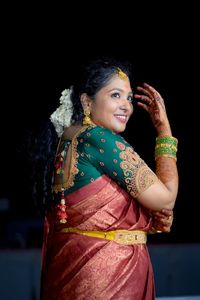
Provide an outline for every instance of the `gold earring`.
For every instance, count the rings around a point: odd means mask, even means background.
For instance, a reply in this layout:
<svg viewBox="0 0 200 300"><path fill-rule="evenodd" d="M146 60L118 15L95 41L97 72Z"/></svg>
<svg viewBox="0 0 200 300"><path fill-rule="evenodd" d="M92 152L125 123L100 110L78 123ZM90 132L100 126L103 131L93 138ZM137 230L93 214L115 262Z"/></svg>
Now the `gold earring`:
<svg viewBox="0 0 200 300"><path fill-rule="evenodd" d="M89 113L86 111L84 111L83 125L91 125L92 123L92 121L90 117L90 113Z"/></svg>

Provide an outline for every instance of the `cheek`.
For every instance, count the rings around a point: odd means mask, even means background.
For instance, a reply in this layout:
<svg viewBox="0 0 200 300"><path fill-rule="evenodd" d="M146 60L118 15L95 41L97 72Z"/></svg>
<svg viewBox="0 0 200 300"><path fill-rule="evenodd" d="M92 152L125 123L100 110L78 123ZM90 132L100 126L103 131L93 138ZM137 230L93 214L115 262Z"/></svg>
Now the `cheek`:
<svg viewBox="0 0 200 300"><path fill-rule="evenodd" d="M103 102L99 103L94 103L94 105L92 105L92 109L91 112L95 115L97 116L101 115L105 115L111 113L113 113L117 108L117 106L113 103L106 103Z"/></svg>
<svg viewBox="0 0 200 300"><path fill-rule="evenodd" d="M134 111L134 107L135 106L131 105L131 116Z"/></svg>

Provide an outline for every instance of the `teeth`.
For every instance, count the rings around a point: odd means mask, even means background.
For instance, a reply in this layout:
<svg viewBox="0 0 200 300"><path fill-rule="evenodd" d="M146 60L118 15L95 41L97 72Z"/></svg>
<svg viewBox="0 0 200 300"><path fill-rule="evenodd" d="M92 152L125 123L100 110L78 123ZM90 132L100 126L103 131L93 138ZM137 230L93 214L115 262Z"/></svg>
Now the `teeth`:
<svg viewBox="0 0 200 300"><path fill-rule="evenodd" d="M124 120L127 118L126 116L118 115L115 116Z"/></svg>

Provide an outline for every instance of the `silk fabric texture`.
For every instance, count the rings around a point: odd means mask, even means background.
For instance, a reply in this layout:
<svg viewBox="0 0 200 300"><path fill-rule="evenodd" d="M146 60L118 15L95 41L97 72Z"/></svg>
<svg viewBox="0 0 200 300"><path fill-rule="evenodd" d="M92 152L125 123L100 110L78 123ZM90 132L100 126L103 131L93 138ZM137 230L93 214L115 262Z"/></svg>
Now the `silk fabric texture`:
<svg viewBox="0 0 200 300"><path fill-rule="evenodd" d="M155 298L153 271L148 251L146 244L124 245L118 244L114 241L103 240L99 238L89 237L74 233L65 233L59 231L64 227L74 227L84 230L92 230L105 231L121 229L132 230L142 230L148 232L151 227L151 217L147 210L140 205L136 200L114 181L105 174L91 183L81 188L67 196L68 214L68 224L57 224L54 210L50 210L46 218L43 251L43 264L41 298L43 300L63 300L70 299L77 300L86 299L91 300L96 299L117 300L121 299L130 300L151 300Z"/></svg>

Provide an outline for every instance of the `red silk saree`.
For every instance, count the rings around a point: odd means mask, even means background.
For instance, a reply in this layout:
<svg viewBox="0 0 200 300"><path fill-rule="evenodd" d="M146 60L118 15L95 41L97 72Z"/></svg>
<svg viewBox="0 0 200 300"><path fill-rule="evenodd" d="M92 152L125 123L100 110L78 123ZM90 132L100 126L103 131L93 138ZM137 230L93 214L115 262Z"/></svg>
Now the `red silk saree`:
<svg viewBox="0 0 200 300"><path fill-rule="evenodd" d="M151 217L146 209L141 206L136 200L114 181L106 175L103 175L93 182L75 191L67 196L68 214L68 221L65 225L57 223L54 209L49 212L46 219L46 226L43 249L43 268L41 294L41 300L79 300L84 299L91 300L96 299L111 300L150 300L155 299L153 271L149 256L148 250L146 244L125 245L119 244L114 241L110 241L99 238L85 236L75 233L65 233L60 231L64 227L75 227L82 230L92 230L105 231L121 229L132 230L142 230L148 232L151 227Z"/></svg>

